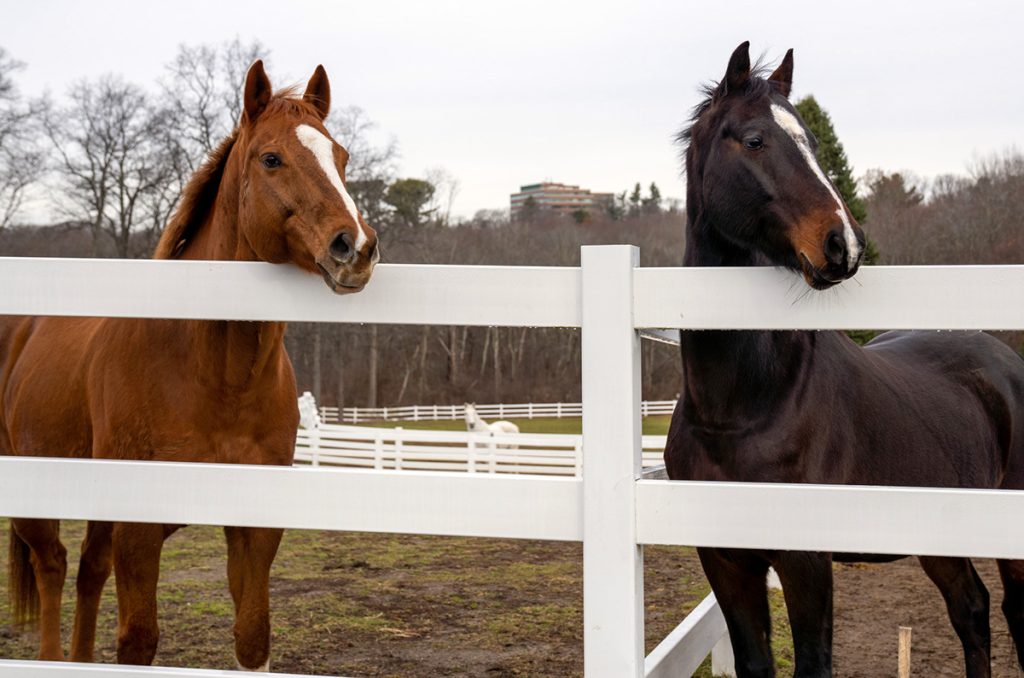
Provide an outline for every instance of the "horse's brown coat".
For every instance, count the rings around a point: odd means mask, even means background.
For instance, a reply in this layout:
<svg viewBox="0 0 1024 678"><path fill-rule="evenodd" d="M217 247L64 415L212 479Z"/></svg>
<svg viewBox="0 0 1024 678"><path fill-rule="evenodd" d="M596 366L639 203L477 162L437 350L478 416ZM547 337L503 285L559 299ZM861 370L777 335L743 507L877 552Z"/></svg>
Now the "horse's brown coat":
<svg viewBox="0 0 1024 678"><path fill-rule="evenodd" d="M133 319L0 317L0 454L14 455L287 465L292 461L298 417L294 376L284 344L285 323ZM326 73L319 66L301 99L288 92L273 96L261 62L255 62L247 77L244 116L234 133L221 144L192 179L157 248L156 258L266 261L293 264L324 277L337 292L356 292L367 283L377 258L375 235L358 214L350 214L311 153L299 143L294 130L301 123L325 132L322 122L331 101ZM90 523L82 551L71 659L92 661L98 601L112 566L116 571L119 616L118 661L133 664L151 664L157 647L156 588L162 543L179 526ZM40 659L62 659L59 610L66 563L57 520L13 519L11 539L11 591L18 622L40 618ZM236 658L244 668L258 668L269 658L269 573L282 533L281 529L225 528L228 547L228 579L236 610ZM359 227L369 236L363 250L340 252L335 244L343 235L353 242ZM347 153L335 142L334 155L343 178Z"/></svg>

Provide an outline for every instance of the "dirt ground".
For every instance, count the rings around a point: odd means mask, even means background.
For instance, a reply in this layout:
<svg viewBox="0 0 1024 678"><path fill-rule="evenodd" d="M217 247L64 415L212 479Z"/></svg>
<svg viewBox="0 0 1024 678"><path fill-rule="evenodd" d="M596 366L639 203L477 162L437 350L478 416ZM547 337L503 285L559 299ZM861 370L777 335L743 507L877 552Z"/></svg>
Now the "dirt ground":
<svg viewBox="0 0 1024 678"><path fill-rule="evenodd" d="M581 548L579 544L295 531L287 533L272 574L273 644L272 671L355 676L579 676L582 671L582 629ZM916 676L963 676L961 651L937 592L912 558L892 564L863 566L836 565L835 675L873 677L895 674L897 629L901 625L913 626L913 669ZM234 668L231 641L232 607L226 588L222 536L216 528L192 527L173 536L165 546L160 594L161 642L156 663L167 666ZM646 630L648 652L709 591L692 548L652 547L645 550ZM1012 645L998 609L1001 588L993 561L979 561L979 569L992 595L993 665L995 677L1018 677ZM0 658L32 658L35 650L34 637L11 630L5 577L0 577ZM102 606L98 644L98 660L111 663L114 657L115 606L111 582ZM778 674L792 674L792 656L781 595L773 594ZM72 558L65 596L65 637L69 632L76 563ZM73 558L83 532L81 523L67 522L62 529ZM0 565L6 571L6 548L1 548ZM0 520L0 529L6 539L6 521ZM697 675L710 676L706 665Z"/></svg>

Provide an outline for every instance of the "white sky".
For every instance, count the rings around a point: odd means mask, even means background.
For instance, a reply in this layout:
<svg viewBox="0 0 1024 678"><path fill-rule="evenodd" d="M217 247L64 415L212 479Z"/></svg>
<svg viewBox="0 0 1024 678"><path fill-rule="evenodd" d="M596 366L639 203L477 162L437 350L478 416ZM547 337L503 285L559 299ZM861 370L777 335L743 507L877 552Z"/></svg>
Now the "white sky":
<svg viewBox="0 0 1024 678"><path fill-rule="evenodd" d="M698 100L697 85L722 75L732 49L749 38L753 55L764 52L776 62L788 47L795 47L795 98L811 92L829 112L858 177L867 169L908 170L924 176L965 172L972 160L1014 146L1024 149L1024 89L1019 65L1024 2L908 2L871 0L833 5L825 2L633 2L629 3L528 1L332 2L178 0L174 2L4 0L0 21L0 45L28 66L17 79L24 94L62 93L72 81L113 71L151 88L180 44L259 39L271 49L267 72L276 86L307 79L317 63L324 63L331 80L335 105L360 105L383 133L399 140L402 176L422 176L428 167L444 167L462 184L453 211L466 216L481 208L504 208L519 185L546 179L578 184L597 191L617 191L655 181L667 197L683 194L674 136Z"/></svg>

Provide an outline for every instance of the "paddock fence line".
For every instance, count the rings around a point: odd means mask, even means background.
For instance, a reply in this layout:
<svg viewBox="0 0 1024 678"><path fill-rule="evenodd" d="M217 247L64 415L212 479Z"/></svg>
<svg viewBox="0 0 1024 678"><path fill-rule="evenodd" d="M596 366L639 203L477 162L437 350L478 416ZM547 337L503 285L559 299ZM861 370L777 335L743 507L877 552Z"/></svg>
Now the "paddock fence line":
<svg viewBox="0 0 1024 678"><path fill-rule="evenodd" d="M583 541L584 672L587 678L664 677L690 674L725 637L720 609L709 596L649 656L644 656L643 544L658 544L1024 559L1024 539L1007 535L1003 525L1024 523L1024 491L651 481L642 475L639 333L652 329L1024 329L1024 266L968 267L867 267L835 293L801 300L802 284L792 273L771 269L639 269L636 249L624 246L583 247L581 267L494 267L382 265L364 293L334 297L319 280L293 268L260 263L0 258L0 314L582 328L583 469L581 477L316 467L271 468L237 465L128 462L10 457L0 458L0 516L250 526ZM59 678L91 675L220 677L237 674L225 671L95 666L0 660L0 678Z"/></svg>
<svg viewBox="0 0 1024 678"><path fill-rule="evenodd" d="M295 461L302 464L394 470L445 471L453 472L581 476L584 459L582 435L526 433L510 434L493 434L482 432L442 431L321 424L313 429L300 428L297 434ZM666 436L648 435L642 438L643 466L648 469L662 465Z"/></svg>
<svg viewBox="0 0 1024 678"><path fill-rule="evenodd" d="M465 404L445 405L418 405L383 407L350 407L322 406L318 408L322 421L326 423L348 423L355 424L382 421L436 421L465 419ZM582 402L567 403L557 402L553 403L541 403L479 404L475 406L478 414L484 419L582 418ZM645 417L652 415L671 415L675 406L676 400L646 400L641 402L641 415Z"/></svg>

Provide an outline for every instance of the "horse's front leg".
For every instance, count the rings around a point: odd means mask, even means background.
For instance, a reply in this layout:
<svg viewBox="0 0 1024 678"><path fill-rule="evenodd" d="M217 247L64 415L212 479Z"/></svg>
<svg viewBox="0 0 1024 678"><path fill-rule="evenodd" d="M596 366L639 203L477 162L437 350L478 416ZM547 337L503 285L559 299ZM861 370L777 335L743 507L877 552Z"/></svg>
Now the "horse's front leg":
<svg viewBox="0 0 1024 678"><path fill-rule="evenodd" d="M773 562L783 588L793 637L795 658L795 678L822 678L832 675L832 654L833 594L832 561L830 554L813 552L779 551Z"/></svg>
<svg viewBox="0 0 1024 678"><path fill-rule="evenodd" d="M766 582L768 563L758 552L734 549L697 548L703 568L725 617L733 649L736 670L738 678L767 678L775 675L770 643L771 627Z"/></svg>
<svg viewBox="0 0 1024 678"><path fill-rule="evenodd" d="M280 529L260 528L224 527L228 550L228 580L235 607L236 616L234 629L236 662L241 669L265 671L269 669L270 641L269 602L269 573L284 531Z"/></svg>
<svg viewBox="0 0 1024 678"><path fill-rule="evenodd" d="M156 653L159 637L159 630L157 618L157 592L162 546L167 533L163 524L115 523L112 534L112 548L118 607L117 661L122 664L143 665L151 664Z"/></svg>
<svg viewBox="0 0 1024 678"><path fill-rule="evenodd" d="M83 542L77 581L77 598L72 639L71 660L77 662L92 662L94 658L94 648L98 611L103 589L112 569L112 523L89 521L86 536Z"/></svg>

